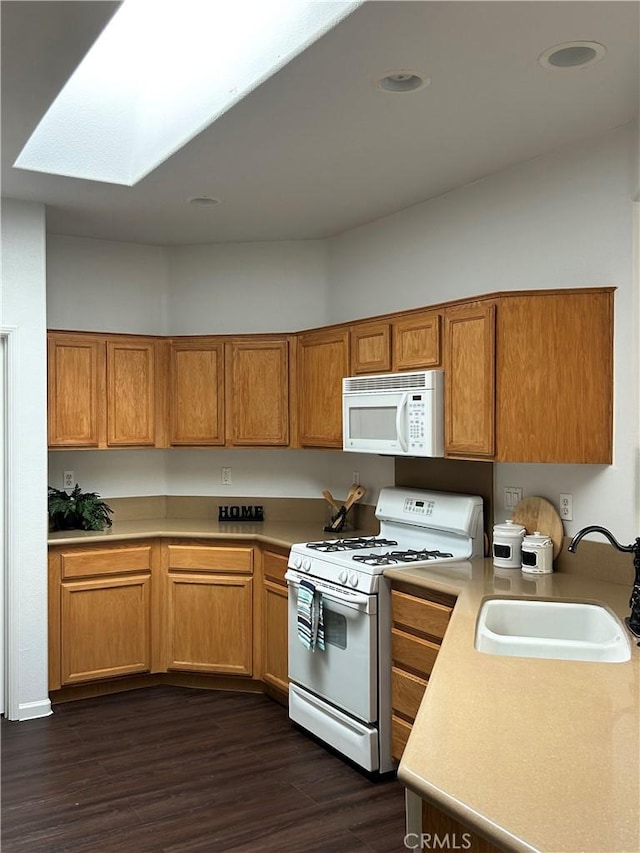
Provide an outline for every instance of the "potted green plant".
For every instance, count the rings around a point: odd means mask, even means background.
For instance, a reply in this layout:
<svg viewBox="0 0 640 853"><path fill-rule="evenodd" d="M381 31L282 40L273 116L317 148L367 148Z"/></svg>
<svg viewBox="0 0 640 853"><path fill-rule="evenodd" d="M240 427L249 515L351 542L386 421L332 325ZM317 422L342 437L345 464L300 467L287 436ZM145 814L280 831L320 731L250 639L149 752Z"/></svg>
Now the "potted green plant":
<svg viewBox="0 0 640 853"><path fill-rule="evenodd" d="M53 531L74 529L85 530L102 530L106 527L112 527L112 521L109 516L113 511L105 502L100 499L98 494L94 492L83 493L77 483L71 493L48 486L48 511L50 522L50 526Z"/></svg>

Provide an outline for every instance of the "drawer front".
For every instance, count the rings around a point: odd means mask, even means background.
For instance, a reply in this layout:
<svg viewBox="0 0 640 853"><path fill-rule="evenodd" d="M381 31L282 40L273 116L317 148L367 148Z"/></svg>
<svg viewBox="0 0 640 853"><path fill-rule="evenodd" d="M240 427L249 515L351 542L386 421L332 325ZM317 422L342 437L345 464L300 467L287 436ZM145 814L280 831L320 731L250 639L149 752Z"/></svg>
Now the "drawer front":
<svg viewBox="0 0 640 853"><path fill-rule="evenodd" d="M402 625L440 639L443 639L451 614L451 608L443 605L408 595L393 589L392 594L392 610L394 623Z"/></svg>
<svg viewBox="0 0 640 853"><path fill-rule="evenodd" d="M394 664L402 668L406 668L421 675L428 676L431 672L435 663L440 646L427 640L407 634L393 627L392 632L392 660Z"/></svg>
<svg viewBox="0 0 640 853"><path fill-rule="evenodd" d="M288 557L268 551L263 552L263 570L264 578L280 584L287 585L284 577L287 567Z"/></svg>
<svg viewBox="0 0 640 853"><path fill-rule="evenodd" d="M99 549L88 551L70 551L61 553L61 577L66 580L80 577L113 575L133 572L150 571L151 561L151 550L150 546L109 549Z"/></svg>
<svg viewBox="0 0 640 853"><path fill-rule="evenodd" d="M393 666L392 671L392 706L394 710L412 720L415 718L428 682L422 678Z"/></svg>
<svg viewBox="0 0 640 853"><path fill-rule="evenodd" d="M203 571L251 573L253 566L253 548L234 548L210 546L180 545L168 545L169 570Z"/></svg>
<svg viewBox="0 0 640 853"><path fill-rule="evenodd" d="M394 715L392 718L392 745L391 743L392 758L399 761L401 758L407 743L412 727L410 724Z"/></svg>

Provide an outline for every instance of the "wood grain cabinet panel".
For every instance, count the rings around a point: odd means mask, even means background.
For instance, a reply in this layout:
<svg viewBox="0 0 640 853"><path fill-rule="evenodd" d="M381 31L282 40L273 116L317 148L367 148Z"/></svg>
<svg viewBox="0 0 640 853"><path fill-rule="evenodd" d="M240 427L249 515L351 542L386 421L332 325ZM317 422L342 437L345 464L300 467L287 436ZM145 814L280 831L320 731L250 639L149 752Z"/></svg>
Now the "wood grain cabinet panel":
<svg viewBox="0 0 640 853"><path fill-rule="evenodd" d="M187 671L248 676L252 674L252 577L187 574L168 576L168 598L167 602L169 653L167 668Z"/></svg>
<svg viewBox="0 0 640 853"><path fill-rule="evenodd" d="M48 444L52 447L98 447L101 442L104 417L104 400L105 352L103 339L59 333L49 333L48 338Z"/></svg>
<svg viewBox="0 0 640 853"><path fill-rule="evenodd" d="M107 442L109 446L153 446L155 441L155 343L138 340L127 341L120 339L107 341Z"/></svg>
<svg viewBox="0 0 640 853"><path fill-rule="evenodd" d="M286 446L289 442L289 345L287 340L259 339L238 341L227 344L227 373L230 377L227 406L229 422L228 428L229 442L233 445Z"/></svg>
<svg viewBox="0 0 640 853"><path fill-rule="evenodd" d="M151 671L150 621L151 579L149 574L62 583L61 591L61 683L65 685Z"/></svg>
<svg viewBox="0 0 640 853"><path fill-rule="evenodd" d="M299 438L301 446L337 448L342 448L342 379L349 375L349 328L340 327L300 335L298 339L298 379L297 390Z"/></svg>
<svg viewBox="0 0 640 853"><path fill-rule="evenodd" d="M445 454L451 456L492 458L495 450L495 304L490 301L481 301L445 309L445 390Z"/></svg>
<svg viewBox="0 0 640 853"><path fill-rule="evenodd" d="M263 624L264 628L263 645L263 680L267 683L281 691L288 691L288 598L287 587L266 580L263 585Z"/></svg>
<svg viewBox="0 0 640 853"><path fill-rule="evenodd" d="M188 543L186 544L170 544L166 546L169 570L174 571L183 570L188 571L228 573L251 573L253 568L253 547L241 547L234 548L222 546L201 545Z"/></svg>
<svg viewBox="0 0 640 853"><path fill-rule="evenodd" d="M604 291L533 294L504 297L499 301L497 323L497 459L501 461L610 464L612 460L613 314L613 293Z"/></svg>
<svg viewBox="0 0 640 853"><path fill-rule="evenodd" d="M157 547L150 540L134 545L58 547L49 551L48 601L49 631L49 683L52 690L65 686L158 670L153 642L158 633L159 593Z"/></svg>
<svg viewBox="0 0 640 853"><path fill-rule="evenodd" d="M399 761L404 750L439 652L455 602L452 596L436 593L410 584L393 581L392 586L392 669L391 673L392 725L392 757Z"/></svg>
<svg viewBox="0 0 640 853"><path fill-rule="evenodd" d="M374 323L361 323L351 328L350 333L351 368L352 374L375 373L382 373L391 369L391 341L390 324L386 322L378 322Z"/></svg>
<svg viewBox="0 0 640 853"><path fill-rule="evenodd" d="M441 365L441 314L436 311L419 311L393 320L392 327L392 342L393 360L392 367L393 371L430 369Z"/></svg>
<svg viewBox="0 0 640 853"><path fill-rule="evenodd" d="M170 345L170 383L169 400L170 444L175 445L185 445L212 446L224 444L224 374L223 343L208 339L188 341L172 341Z"/></svg>

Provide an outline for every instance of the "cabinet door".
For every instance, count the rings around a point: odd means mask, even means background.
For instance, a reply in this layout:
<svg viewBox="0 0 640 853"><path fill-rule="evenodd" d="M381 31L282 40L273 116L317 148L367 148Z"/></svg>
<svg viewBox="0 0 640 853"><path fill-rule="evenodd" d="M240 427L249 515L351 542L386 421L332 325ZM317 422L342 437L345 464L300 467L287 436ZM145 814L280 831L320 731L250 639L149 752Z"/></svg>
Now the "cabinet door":
<svg viewBox="0 0 640 853"><path fill-rule="evenodd" d="M224 444L224 386L223 345L219 342L180 342L172 341L170 347L170 392L169 396L170 418L170 444L175 445L197 445L201 446L220 445Z"/></svg>
<svg viewBox="0 0 640 853"><path fill-rule="evenodd" d="M252 577L191 574L168 575L168 598L167 602L169 657L167 669L250 676L252 672Z"/></svg>
<svg viewBox="0 0 640 853"><path fill-rule="evenodd" d="M351 373L355 374L384 372L391 370L391 346L390 323L378 322L376 323L361 323L351 328L350 333L351 361Z"/></svg>
<svg viewBox="0 0 640 853"><path fill-rule="evenodd" d="M613 316L613 294L609 292L553 293L502 297L498 303L497 330L497 457L501 461L567 463L612 463Z"/></svg>
<svg viewBox="0 0 640 853"><path fill-rule="evenodd" d="M151 665L150 626L151 576L147 574L68 582L61 585L61 683L64 685L150 671Z"/></svg>
<svg viewBox="0 0 640 853"><path fill-rule="evenodd" d="M260 341L236 341L227 345L227 362L230 381L227 391L228 397L229 438L232 445L259 445L286 446L289 442L289 389L288 340L264 340Z"/></svg>
<svg viewBox="0 0 640 853"><path fill-rule="evenodd" d="M426 369L439 366L441 362L441 349L440 334L441 318L439 313L434 311L415 312L408 316L395 319L392 324L393 338L393 371Z"/></svg>
<svg viewBox="0 0 640 853"><path fill-rule="evenodd" d="M155 444L155 346L153 341L145 341L107 340L107 445L112 446L151 446Z"/></svg>
<svg viewBox="0 0 640 853"><path fill-rule="evenodd" d="M103 339L54 333L48 334L48 445L54 447L99 447L104 420L104 389L105 347Z"/></svg>
<svg viewBox="0 0 640 853"><path fill-rule="evenodd" d="M298 342L298 403L300 442L301 446L342 448L342 378L349 375L349 346L348 329L340 328L300 335Z"/></svg>
<svg viewBox="0 0 640 853"><path fill-rule="evenodd" d="M445 455L455 456L493 458L495 447L495 304L489 300L452 307L445 312Z"/></svg>
<svg viewBox="0 0 640 853"><path fill-rule="evenodd" d="M288 691L288 622L287 587L265 580L263 587L264 596L263 601L264 608L263 617L264 632L263 641L263 653L264 657L263 680L267 683L283 691Z"/></svg>

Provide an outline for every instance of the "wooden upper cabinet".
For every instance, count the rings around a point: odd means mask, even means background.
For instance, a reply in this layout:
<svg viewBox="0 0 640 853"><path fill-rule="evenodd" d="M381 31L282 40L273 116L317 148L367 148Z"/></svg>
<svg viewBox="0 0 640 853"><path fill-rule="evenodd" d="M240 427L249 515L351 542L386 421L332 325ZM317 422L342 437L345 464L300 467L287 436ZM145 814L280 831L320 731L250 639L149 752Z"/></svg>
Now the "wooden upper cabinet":
<svg viewBox="0 0 640 853"><path fill-rule="evenodd" d="M497 459L501 461L568 463L612 463L613 313L613 291L599 291L539 293L501 297L498 306L497 329Z"/></svg>
<svg viewBox="0 0 640 853"><path fill-rule="evenodd" d="M393 371L430 369L440 365L442 360L441 351L441 314L436 311L419 311L393 320L392 327L392 348L393 352L392 367Z"/></svg>
<svg viewBox="0 0 640 853"><path fill-rule="evenodd" d="M378 322L374 323L360 323L352 327L350 331L351 369L352 374L373 373L382 373L391 370L391 345L390 324L386 322Z"/></svg>
<svg viewBox="0 0 640 853"><path fill-rule="evenodd" d="M453 456L493 458L495 448L495 301L488 300L463 304L447 308L444 313L445 329L445 355L444 359L445 377L445 454Z"/></svg>
<svg viewBox="0 0 640 853"><path fill-rule="evenodd" d="M60 333L48 333L48 444L53 447L98 447L103 441L103 412L105 369L105 358L104 339L98 337L82 336Z"/></svg>
<svg viewBox="0 0 640 853"><path fill-rule="evenodd" d="M171 341L169 358L170 384L169 399L170 445L196 445L203 446L224 444L224 376L223 343L208 338L186 341Z"/></svg>
<svg viewBox="0 0 640 853"><path fill-rule="evenodd" d="M232 445L285 446L289 444L289 343L287 339L254 339L232 341L226 345L227 383L227 425L228 443Z"/></svg>
<svg viewBox="0 0 640 853"><path fill-rule="evenodd" d="M340 327L299 335L298 340L297 387L299 439L301 446L342 448L342 378L349 375L349 328Z"/></svg>
<svg viewBox="0 0 640 853"><path fill-rule="evenodd" d="M109 446L134 446L155 445L155 342L138 339L108 339L107 344L107 442Z"/></svg>

